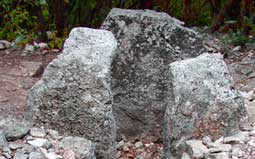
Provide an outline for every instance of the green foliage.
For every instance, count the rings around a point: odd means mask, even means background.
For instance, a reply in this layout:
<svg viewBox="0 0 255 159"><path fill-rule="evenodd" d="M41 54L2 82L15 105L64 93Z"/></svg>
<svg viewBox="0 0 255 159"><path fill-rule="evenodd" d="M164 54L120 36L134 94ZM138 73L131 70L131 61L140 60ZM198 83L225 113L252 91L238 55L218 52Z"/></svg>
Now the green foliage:
<svg viewBox="0 0 255 159"><path fill-rule="evenodd" d="M230 42L234 45L239 45L243 46L244 44L248 42L248 37L245 36L241 30L236 31L238 32L230 32L229 35L230 40L231 38Z"/></svg>
<svg viewBox="0 0 255 159"><path fill-rule="evenodd" d="M2 0L0 3L0 7L2 10L2 12L9 12L11 9L11 5L12 7L13 1L11 0Z"/></svg>
<svg viewBox="0 0 255 159"><path fill-rule="evenodd" d="M255 45L255 39L252 35L252 37L248 37L244 35L243 31L240 28L239 30L235 31L237 32L231 31L227 34L226 35L226 36L221 37L221 41L225 44L228 45L243 46L248 43L253 44Z"/></svg>
<svg viewBox="0 0 255 159"><path fill-rule="evenodd" d="M17 36L24 35L28 35L30 32L31 34L31 28L32 30L35 29L37 26L36 22L35 24L36 18L35 16L31 16L27 10L23 7L22 6L18 6L17 8L10 10L7 6L7 13L4 15L3 20L3 25L0 29L0 38L5 38L8 40L12 40L16 39Z"/></svg>
<svg viewBox="0 0 255 159"><path fill-rule="evenodd" d="M164 1L162 0L162 3L158 3L158 4L161 9L162 10L169 13L171 15L178 18L179 19L185 20L187 25L200 25L198 26L208 25L212 19L211 15L210 8L209 4L207 0L191 0L191 2L189 5L185 4L185 0L171 0L169 4L169 6L165 6L165 3L163 3ZM189 8L189 14L187 15L185 15L185 7L188 8Z"/></svg>
<svg viewBox="0 0 255 159"><path fill-rule="evenodd" d="M244 16L242 20L243 20L243 25L245 25L245 26L250 28L251 29L251 33L255 35L255 22L250 18L246 16Z"/></svg>
<svg viewBox="0 0 255 159"><path fill-rule="evenodd" d="M57 31L53 31L52 34L52 38L53 39L49 40L48 46L49 44L49 47L53 49L54 48L62 48L63 44L65 40L64 38L60 38L56 36Z"/></svg>
<svg viewBox="0 0 255 159"><path fill-rule="evenodd" d="M68 3L70 9L68 19L69 24L73 25L77 25L86 23L87 18L89 18L90 11L94 9L95 9L96 5L97 5L96 0L83 0L85 1L77 0L70 0Z"/></svg>
<svg viewBox="0 0 255 159"><path fill-rule="evenodd" d="M100 26L103 20L107 15L111 8L119 6L126 8L130 8L139 9L139 7L143 8L143 3L139 0L62 0L64 1L56 0L0 0L0 39L14 40L22 45L27 42L30 42L39 38L43 39L44 31L51 31L53 34L53 39L47 39L51 48L62 47L63 42L71 28L78 26L95 27ZM211 3L213 1L215 2L219 0L171 0L167 1L163 0L154 0L154 7L170 14L170 15L182 20L188 25L194 25L198 26L219 24L222 25L213 13ZM248 34L255 34L254 14L255 8L255 1L249 0L241 0L239 8L240 12L239 17L234 14L234 16L230 14L223 18L223 23L227 20L235 20L239 23L236 28L237 32L229 32L228 37L234 45L242 45L250 40L247 36L244 36L245 31L241 28L245 27L250 29ZM229 4L233 0L220 0L221 7L217 7L224 13L225 6ZM247 6L247 1L252 2ZM63 29L66 32L62 35ZM63 5L58 5L59 2ZM242 13L249 13L243 15Z"/></svg>

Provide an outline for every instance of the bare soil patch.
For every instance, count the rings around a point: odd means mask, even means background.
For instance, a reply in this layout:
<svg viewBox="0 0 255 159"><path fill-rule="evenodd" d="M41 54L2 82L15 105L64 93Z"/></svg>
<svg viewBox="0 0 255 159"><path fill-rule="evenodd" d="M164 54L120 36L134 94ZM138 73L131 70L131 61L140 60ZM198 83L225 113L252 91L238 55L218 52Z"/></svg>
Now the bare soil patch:
<svg viewBox="0 0 255 159"><path fill-rule="evenodd" d="M11 49L9 50L1 50L0 53L0 116L5 115L13 115L19 118L23 118L25 113L26 107L26 101L27 93L32 86L39 80L42 75L42 72L32 77L29 72L32 69L31 66L26 64L28 62L36 63L41 62L43 68L45 68L49 62L58 55L55 53L50 53L43 55L42 54L36 55L28 55L22 56L22 49Z"/></svg>

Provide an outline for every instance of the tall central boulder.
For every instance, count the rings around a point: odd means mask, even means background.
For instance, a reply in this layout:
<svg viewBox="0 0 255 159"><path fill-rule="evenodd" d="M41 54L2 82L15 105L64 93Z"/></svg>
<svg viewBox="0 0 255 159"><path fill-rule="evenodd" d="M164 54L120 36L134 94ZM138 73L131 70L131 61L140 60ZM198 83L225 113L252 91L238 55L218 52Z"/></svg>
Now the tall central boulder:
<svg viewBox="0 0 255 159"><path fill-rule="evenodd" d="M43 126L55 129L64 134L76 136L81 136L92 141L96 144L96 157L100 159L114 159L116 154L115 149L116 127L114 118L112 112L112 98L110 84L110 71L112 59L115 55L115 50L117 46L117 43L112 33L108 31L83 28L74 28L71 32L64 45L64 52L51 62L47 67L42 78L31 90L28 97L28 119L32 119L34 124L38 126Z"/></svg>
<svg viewBox="0 0 255 159"><path fill-rule="evenodd" d="M136 10L112 9L101 28L112 31L118 42L117 55L114 59L112 65L112 81L111 85L113 94L113 110L117 126L117 135L124 136L129 139L143 139L156 140L161 137L163 116L164 116L164 108L168 102L166 98L168 91L169 76L166 72L168 64L174 61L197 56L205 51L200 36L193 30L183 27L181 21L171 17L165 13L148 10Z"/></svg>

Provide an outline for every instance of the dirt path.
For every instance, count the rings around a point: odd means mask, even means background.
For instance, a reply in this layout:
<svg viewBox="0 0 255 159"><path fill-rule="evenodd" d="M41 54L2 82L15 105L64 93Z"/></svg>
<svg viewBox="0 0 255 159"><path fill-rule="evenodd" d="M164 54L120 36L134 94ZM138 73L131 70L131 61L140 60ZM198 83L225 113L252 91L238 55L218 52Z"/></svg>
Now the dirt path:
<svg viewBox="0 0 255 159"><path fill-rule="evenodd" d="M31 55L21 56L23 50L2 50L0 53L0 116L9 114L19 117L17 118L22 118L26 109L26 98L28 90L39 80L41 75L43 71L42 70L51 60L58 55L55 53L49 53L45 55ZM41 67L41 71L37 72L32 78L32 74L39 65Z"/></svg>

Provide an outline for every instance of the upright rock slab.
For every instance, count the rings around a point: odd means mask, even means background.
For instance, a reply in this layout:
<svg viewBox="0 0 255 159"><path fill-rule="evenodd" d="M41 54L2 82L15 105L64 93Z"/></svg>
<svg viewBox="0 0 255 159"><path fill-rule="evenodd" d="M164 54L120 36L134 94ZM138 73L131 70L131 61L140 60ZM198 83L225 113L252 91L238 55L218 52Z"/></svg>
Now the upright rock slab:
<svg viewBox="0 0 255 159"><path fill-rule="evenodd" d="M182 26L183 22L171 17L165 13L162 13L149 10L134 10L112 9L101 28L112 31L118 42L118 53L112 64L112 89L114 98L113 109L117 125L117 135L123 135L129 139L146 138L152 140L156 140L161 137L164 108L167 102L166 97L168 90L167 85L169 78L165 72L169 63L174 61L196 56L204 52L200 36L194 31Z"/></svg>
<svg viewBox="0 0 255 159"><path fill-rule="evenodd" d="M243 100L238 92L234 89L234 85L232 77L230 74L226 64L220 54L202 54L196 58L175 62L170 64L169 74L172 76L172 94L169 95L169 100L174 102L168 105L166 109L164 130L165 157L169 158L171 151L174 154L182 152L184 142L188 139L200 139L205 136L210 136L213 140L221 136L228 136L239 130L239 124L247 117L247 113L244 104Z"/></svg>
<svg viewBox="0 0 255 159"><path fill-rule="evenodd" d="M102 159L110 159L115 158L115 148L114 144L116 136L116 127L114 118L112 112L112 98L110 84L110 71L112 59L115 54L117 43L112 33L108 31L83 28L74 28L71 32L64 45L63 53L60 55L48 65L44 73L42 80L37 83L32 89L28 97L28 103L29 111L27 119L31 118L35 124L39 126L43 125L49 128L55 129L62 133L84 137L96 143L96 157Z"/></svg>

